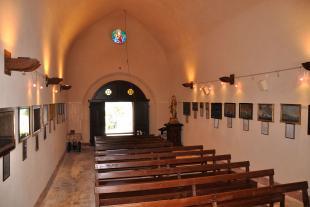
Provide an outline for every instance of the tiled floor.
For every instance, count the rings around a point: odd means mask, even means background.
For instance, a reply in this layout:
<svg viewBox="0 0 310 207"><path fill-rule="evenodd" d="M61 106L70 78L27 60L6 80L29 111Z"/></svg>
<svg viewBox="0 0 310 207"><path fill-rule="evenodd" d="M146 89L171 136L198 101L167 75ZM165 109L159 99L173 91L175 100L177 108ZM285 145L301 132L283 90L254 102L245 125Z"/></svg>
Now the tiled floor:
<svg viewBox="0 0 310 207"><path fill-rule="evenodd" d="M50 189L47 195L42 202L41 207L95 207L94 186L95 175L94 174L94 160L93 149L89 147L84 147L81 153L67 153L62 164ZM286 198L286 207L297 207L304 206L299 202L290 198ZM280 205L275 205L277 207Z"/></svg>
<svg viewBox="0 0 310 207"><path fill-rule="evenodd" d="M50 189L47 195L40 206L43 207L95 207L94 186L94 182L95 178L94 173L94 158L92 149L89 147L84 147L81 153L67 153L62 164Z"/></svg>

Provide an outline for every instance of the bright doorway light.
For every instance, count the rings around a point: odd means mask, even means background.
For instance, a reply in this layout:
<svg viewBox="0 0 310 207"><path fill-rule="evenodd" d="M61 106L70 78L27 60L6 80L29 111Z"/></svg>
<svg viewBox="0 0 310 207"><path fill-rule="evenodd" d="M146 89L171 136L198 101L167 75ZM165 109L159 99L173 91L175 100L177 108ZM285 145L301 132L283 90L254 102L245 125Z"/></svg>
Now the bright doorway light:
<svg viewBox="0 0 310 207"><path fill-rule="evenodd" d="M132 135L134 130L133 127L133 106L132 102L106 102L105 105L105 134L108 135Z"/></svg>

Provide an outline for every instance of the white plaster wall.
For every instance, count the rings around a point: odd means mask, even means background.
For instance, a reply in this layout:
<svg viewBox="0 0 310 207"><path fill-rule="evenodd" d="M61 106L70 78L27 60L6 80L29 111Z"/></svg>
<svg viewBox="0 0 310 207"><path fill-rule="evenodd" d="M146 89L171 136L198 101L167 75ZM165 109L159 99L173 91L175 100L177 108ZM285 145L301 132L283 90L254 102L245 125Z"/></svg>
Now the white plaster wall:
<svg viewBox="0 0 310 207"><path fill-rule="evenodd" d="M33 207L47 183L65 150L65 134L67 130L66 123L64 123L56 126L56 130L49 134L47 140L43 141L43 133L41 132L39 136L40 142L40 147L39 151L35 151L35 138L28 138L28 159L22 162L22 144L18 143L18 139L16 134L16 148L11 153L11 175L4 183L2 180L2 172L3 158L0 158L0 207ZM0 3L0 55L3 54L3 49L7 49L12 52L12 57L27 56L39 59L42 65L38 70L42 74L44 73L55 76L59 75L58 61L56 59L56 48L45 46L48 45L53 45L52 39L47 39L44 29L48 30L50 25L46 24L42 10L42 2L36 1L2 0ZM64 93L60 94L53 94L51 87L41 90L37 88L33 88L32 84L35 79L35 73L28 73L25 75L15 72L10 76L4 75L4 63L2 55L0 61L0 108L10 107L27 106L52 103L65 101ZM42 78L38 78L38 85L44 84ZM17 119L17 112L14 117Z"/></svg>
<svg viewBox="0 0 310 207"><path fill-rule="evenodd" d="M68 97L70 102L81 103L82 106L81 117L76 114L70 114L78 117L70 117L70 120L82 120L83 142L89 142L89 114L88 101L101 86L106 83L113 80L127 80L134 83L143 90L150 102L150 133L158 133L158 129L169 120L168 106L168 102L171 92L171 71L168 65L165 54L159 43L155 40L141 23L129 15L127 17L128 52L129 64L129 71L126 62L126 50L124 45L120 46L113 43L111 39L111 34L117 25L124 29L124 16L122 11L116 11L90 27L77 37L67 56L67 62L66 66L68 77L68 81L73 87Z"/></svg>
<svg viewBox="0 0 310 207"><path fill-rule="evenodd" d="M310 61L310 2L306 0L288 0L284 1L273 0L265 1L258 5L220 25L207 33L203 33L197 36L197 44L193 46L196 56L195 61L181 61L174 55L169 56L174 69L180 73L175 79L174 92L184 101L233 102L237 103L246 102L254 103L254 116L250 124L250 132L242 131L242 120L238 118L233 119L233 128L228 130L226 117L220 121L219 129L213 128L213 120L204 118L194 119L190 116L189 123L184 125L183 136L184 145L204 144L205 148L215 148L218 153L231 153L234 160L251 160L251 169L275 168L275 181L284 182L306 180L310 181L310 137L307 133L307 107L310 103L310 75L302 84L299 79L303 72L299 71L281 72L278 78L277 74L263 75L252 78L237 79L238 89L232 86L221 86L219 82L210 84L213 89L210 96L202 95L198 89L190 90L182 87L181 83L191 80L201 82L216 80L221 76L232 74L243 75L298 66L301 62ZM279 122L280 118L280 103L291 103L302 104L302 124L296 126L296 138L292 140L284 138L284 124ZM260 123L257 119L257 103L275 103L275 122L270 124L270 134L266 136L260 133ZM267 79L269 90L265 92L259 91L257 81ZM182 105L179 103L179 113L182 114ZM183 123L185 123L184 116L181 116Z"/></svg>

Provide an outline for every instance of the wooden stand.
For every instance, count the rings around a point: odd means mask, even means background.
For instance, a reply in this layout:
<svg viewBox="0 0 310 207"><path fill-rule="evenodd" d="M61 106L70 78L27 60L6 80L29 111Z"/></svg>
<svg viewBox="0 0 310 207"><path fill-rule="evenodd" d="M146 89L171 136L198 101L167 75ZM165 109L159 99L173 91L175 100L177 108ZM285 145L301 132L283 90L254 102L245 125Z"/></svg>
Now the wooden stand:
<svg viewBox="0 0 310 207"><path fill-rule="evenodd" d="M168 123L166 124L165 124L167 131L167 140L173 143L173 145L178 146L182 146L181 137L181 132L183 124L179 123L175 124Z"/></svg>

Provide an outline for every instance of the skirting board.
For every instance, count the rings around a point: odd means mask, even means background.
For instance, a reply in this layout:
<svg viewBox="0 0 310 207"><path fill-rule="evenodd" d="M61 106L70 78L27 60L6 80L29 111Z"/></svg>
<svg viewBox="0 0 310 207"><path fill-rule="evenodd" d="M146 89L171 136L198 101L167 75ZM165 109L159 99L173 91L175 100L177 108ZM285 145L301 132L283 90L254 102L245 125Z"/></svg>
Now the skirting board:
<svg viewBox="0 0 310 207"><path fill-rule="evenodd" d="M35 207L39 207L41 206L43 201L47 194L54 180L61 165L63 161L66 154L66 151L65 151L62 156L57 165L55 169L46 186L40 195L37 201L34 206Z"/></svg>

